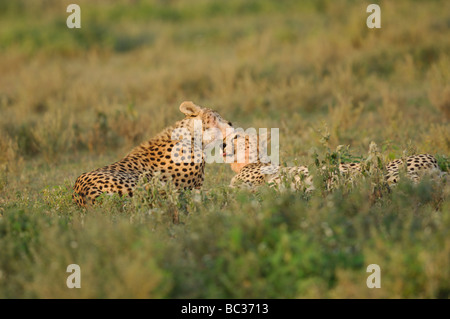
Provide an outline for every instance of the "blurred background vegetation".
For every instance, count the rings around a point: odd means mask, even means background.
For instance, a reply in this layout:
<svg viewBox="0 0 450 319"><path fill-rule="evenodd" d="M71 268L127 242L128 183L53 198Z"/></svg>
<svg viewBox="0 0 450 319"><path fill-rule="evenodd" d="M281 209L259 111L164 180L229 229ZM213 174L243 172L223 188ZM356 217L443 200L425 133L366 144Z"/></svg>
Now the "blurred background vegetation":
<svg viewBox="0 0 450 319"><path fill-rule="evenodd" d="M73 183L79 174L119 160L138 144L182 117L177 107L185 99L216 110L237 127L280 128L280 157L283 164L312 165L314 153L324 158L339 145L350 145L351 155L366 157L370 141L378 143L385 160L423 151L436 155L443 170L448 170L450 143L450 3L446 1L376 1L381 6L381 29L366 28L366 6L375 1L168 0L76 1L81 6L81 29L68 29L66 7L75 1L33 0L0 1L0 297L33 297L224 298L372 298L449 298L450 291L449 186L439 187L427 180L415 188L406 181L376 201L370 201L372 189L364 180L358 189L314 194L310 198L297 193L278 194L264 188L258 193L237 192L226 188L233 174L226 165L212 164L207 167L204 193L171 198L144 193L135 199L112 198L87 212L74 206L70 199ZM82 289L68 289L65 284L67 264L78 263L82 271ZM365 267L374 262L382 268L382 289L367 289ZM180 225L172 225L170 215L174 209L182 211Z"/></svg>

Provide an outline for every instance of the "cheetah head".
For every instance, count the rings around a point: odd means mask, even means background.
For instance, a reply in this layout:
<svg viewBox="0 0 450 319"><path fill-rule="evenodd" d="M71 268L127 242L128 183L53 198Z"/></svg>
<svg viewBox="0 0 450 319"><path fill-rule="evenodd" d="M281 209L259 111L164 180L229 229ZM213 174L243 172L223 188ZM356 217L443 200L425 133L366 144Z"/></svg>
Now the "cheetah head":
<svg viewBox="0 0 450 319"><path fill-rule="evenodd" d="M226 120L217 112L211 109L201 107L190 101L185 101L180 106L180 111L185 114L184 127L188 129L194 138L196 133L197 135L201 126L202 142L203 146L215 144L217 142L222 142L223 139L234 132L234 129L231 122Z"/></svg>
<svg viewBox="0 0 450 319"><path fill-rule="evenodd" d="M239 130L236 131L224 138L222 146L223 152L223 156L226 163L230 163L233 171L238 172L246 165L250 163L254 163L258 161L259 149L259 137L255 134L249 134Z"/></svg>

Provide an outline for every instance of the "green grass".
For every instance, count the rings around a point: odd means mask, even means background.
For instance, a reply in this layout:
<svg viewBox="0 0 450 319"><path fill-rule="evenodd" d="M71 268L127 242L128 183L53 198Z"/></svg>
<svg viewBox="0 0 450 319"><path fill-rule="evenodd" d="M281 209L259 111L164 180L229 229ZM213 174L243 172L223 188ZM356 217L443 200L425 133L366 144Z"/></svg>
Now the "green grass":
<svg viewBox="0 0 450 319"><path fill-rule="evenodd" d="M378 164L407 155L427 152L435 155L442 170L449 173L450 133L450 75L449 2L380 1L383 28L372 31L365 26L367 2L339 1L169 1L78 1L82 12L82 28L77 30L65 27L67 1L0 2L0 257L0 298L448 298L450 293L449 182L425 179L417 186L404 179L393 189L379 183ZM308 166L315 173L316 191L311 194L280 192L264 187L253 193L227 188L233 173L227 165L208 164L203 191L175 193L169 186L164 197L157 192L162 186L155 184L149 192L141 188L134 198L104 197L100 204L85 211L72 203L72 185L80 174L119 160L134 147L182 117L177 106L186 99L214 109L237 127L280 127L280 159L283 165L296 163ZM345 162L354 161L367 163L372 173L353 182L341 179L335 192L327 191L323 180L336 169L337 159ZM81 266L82 289L68 289L66 267L73 262ZM366 285L368 264L381 265L381 289L369 289ZM379 153L368 152L372 140L378 145ZM180 224L172 224L173 213L179 212Z"/></svg>

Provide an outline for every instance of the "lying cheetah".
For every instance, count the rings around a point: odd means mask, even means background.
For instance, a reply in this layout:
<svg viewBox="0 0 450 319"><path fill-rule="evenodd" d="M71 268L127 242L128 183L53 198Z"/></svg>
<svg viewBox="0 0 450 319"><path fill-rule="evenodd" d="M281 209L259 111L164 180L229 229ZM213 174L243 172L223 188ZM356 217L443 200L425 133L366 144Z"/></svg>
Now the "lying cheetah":
<svg viewBox="0 0 450 319"><path fill-rule="evenodd" d="M77 179L74 186L73 200L80 206L86 206L86 202L92 202L103 193L133 196L133 190L142 177L152 178L158 172L160 180L165 181L171 180L176 188L190 189L202 187L204 178L204 149L216 141L222 141L223 137L233 131L231 122L224 120L216 111L198 106L191 102L185 101L180 106L180 111L186 115L185 119L177 122L172 126L165 129L153 138L135 148L121 160L112 164L81 175ZM207 130L216 130L222 134L208 134L210 138L205 138ZM200 143L195 138L200 133ZM201 126L201 131L194 129Z"/></svg>
<svg viewBox="0 0 450 319"><path fill-rule="evenodd" d="M262 163L257 155L259 152L258 148L259 144L255 138L251 138L235 132L230 146L225 141L222 146L224 151L223 155L225 158L234 156L233 161L230 165L233 171L237 173L231 180L230 187L245 187L251 189L266 183L272 187L282 187L284 178L291 181L290 188L294 190L302 190L308 192L314 190L312 178L306 166L282 167L266 163ZM423 173L437 171L441 175L442 173L434 156L427 154L411 155L406 158L406 172L408 177L415 182L418 182ZM399 173L404 164L400 158L387 164L386 169L386 182L390 185L397 183L399 179ZM339 168L340 174L356 176L362 172L362 167L361 163L340 163ZM237 155L234 151L239 148L238 143L238 138L245 138L245 157L238 162ZM331 187L332 181L328 181L328 187Z"/></svg>
<svg viewBox="0 0 450 319"><path fill-rule="evenodd" d="M308 169L306 166L290 167L282 167L268 163L263 163L259 157L259 144L258 139L254 136L250 136L237 132L231 136L232 143L227 145L226 141L222 144L223 154L226 162L232 157L230 165L232 170L237 173L232 179L230 183L230 187L243 187L251 189L261 185L267 182L270 186L276 184L280 185L282 176L293 176L294 178L290 188L297 189L306 186L306 190L313 190L312 178L308 173ZM238 153L243 150L244 158L239 158ZM245 139L245 143L240 143L240 138Z"/></svg>

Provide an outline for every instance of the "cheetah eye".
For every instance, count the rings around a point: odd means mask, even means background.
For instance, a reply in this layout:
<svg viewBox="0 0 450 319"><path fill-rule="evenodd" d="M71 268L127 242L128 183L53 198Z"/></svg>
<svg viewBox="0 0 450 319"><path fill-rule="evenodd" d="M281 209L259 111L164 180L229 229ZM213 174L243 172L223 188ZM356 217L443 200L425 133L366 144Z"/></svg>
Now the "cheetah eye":
<svg viewBox="0 0 450 319"><path fill-rule="evenodd" d="M229 121L228 124L230 126L234 126L231 124L233 123Z"/></svg>

